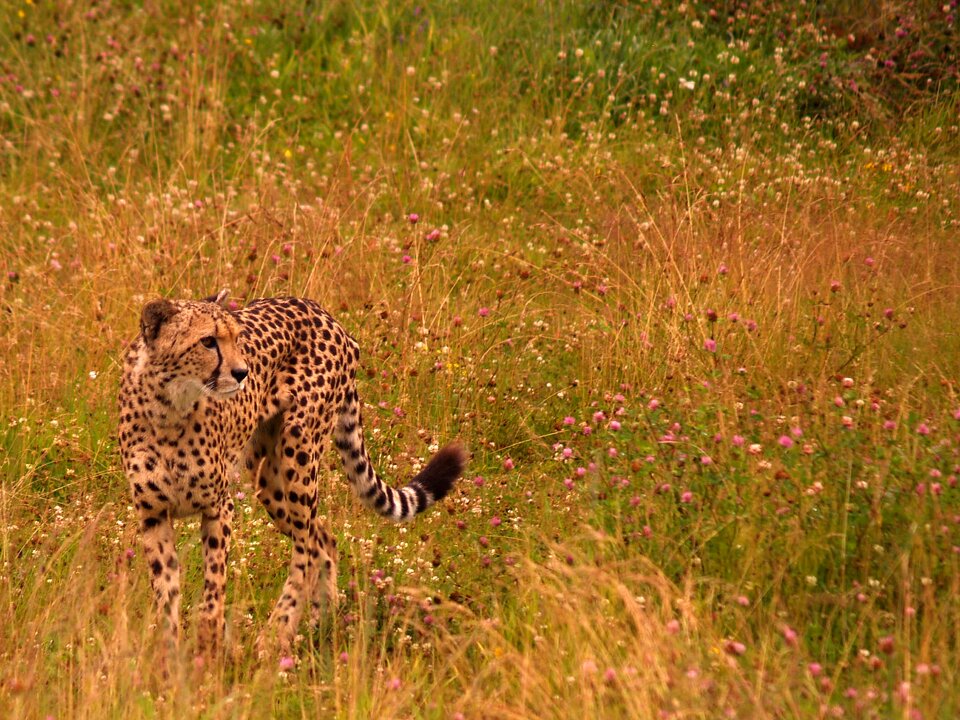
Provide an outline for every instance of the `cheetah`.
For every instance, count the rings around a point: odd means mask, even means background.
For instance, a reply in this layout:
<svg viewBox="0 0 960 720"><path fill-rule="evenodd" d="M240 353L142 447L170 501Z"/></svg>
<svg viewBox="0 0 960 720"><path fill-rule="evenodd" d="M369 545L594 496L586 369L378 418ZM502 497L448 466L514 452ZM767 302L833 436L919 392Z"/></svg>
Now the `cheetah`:
<svg viewBox="0 0 960 720"><path fill-rule="evenodd" d="M142 307L139 335L130 347L124 365L119 396L119 440L122 462L139 522L161 633L174 650L179 644L179 564L175 544L174 519L200 514L205 586L199 611L198 652L214 656L222 650L227 560L235 495L231 482L244 467L254 479L256 495L280 531L292 539L292 556L283 590L258 641L258 648L273 647L288 653L306 605L318 614L322 601L336 603L336 542L318 514L318 471L325 440L332 436L351 486L363 504L393 521L407 521L446 496L465 467L466 453L458 443L447 445L402 489L391 488L377 476L365 447L355 378L360 355L358 343L313 300L287 297L254 300L238 311L228 310L226 291L202 301L156 299Z"/></svg>

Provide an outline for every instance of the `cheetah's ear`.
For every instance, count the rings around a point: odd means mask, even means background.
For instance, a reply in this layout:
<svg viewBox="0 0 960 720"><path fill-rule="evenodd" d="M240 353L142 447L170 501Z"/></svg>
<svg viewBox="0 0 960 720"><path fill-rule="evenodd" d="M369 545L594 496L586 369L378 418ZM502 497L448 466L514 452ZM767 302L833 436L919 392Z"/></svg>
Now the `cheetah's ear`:
<svg viewBox="0 0 960 720"><path fill-rule="evenodd" d="M157 299L144 306L141 317L141 333L145 340L149 343L153 342L157 337L163 324L178 312L177 308L167 299Z"/></svg>
<svg viewBox="0 0 960 720"><path fill-rule="evenodd" d="M217 304L226 309L227 307L227 301L230 292L228 288L223 288L215 295L204 298L204 302L208 302Z"/></svg>

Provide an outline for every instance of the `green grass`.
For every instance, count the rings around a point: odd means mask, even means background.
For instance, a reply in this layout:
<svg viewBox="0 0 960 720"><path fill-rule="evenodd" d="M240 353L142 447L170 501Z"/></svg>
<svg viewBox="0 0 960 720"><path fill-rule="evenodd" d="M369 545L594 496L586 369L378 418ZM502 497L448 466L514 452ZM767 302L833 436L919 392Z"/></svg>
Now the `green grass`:
<svg viewBox="0 0 960 720"><path fill-rule="evenodd" d="M506 717L952 717L958 713L960 530L957 479L960 266L955 262L960 149L955 20L918 4L719 3L333 2L13 5L0 11L0 656L0 716L21 718ZM436 445L459 437L473 453L466 477L445 503L407 527L389 526L359 508L331 455L322 507L341 547L339 611L298 643L294 671L255 658L253 643L282 587L289 548L241 484L228 597L228 657L201 667L193 656L196 604L202 588L197 522L180 523L186 638L170 686L157 678L150 594L114 437L119 364L143 304L153 296L202 297L226 285L236 300L286 293L316 297L361 342L364 366L359 379L368 443L380 472L399 485Z"/></svg>

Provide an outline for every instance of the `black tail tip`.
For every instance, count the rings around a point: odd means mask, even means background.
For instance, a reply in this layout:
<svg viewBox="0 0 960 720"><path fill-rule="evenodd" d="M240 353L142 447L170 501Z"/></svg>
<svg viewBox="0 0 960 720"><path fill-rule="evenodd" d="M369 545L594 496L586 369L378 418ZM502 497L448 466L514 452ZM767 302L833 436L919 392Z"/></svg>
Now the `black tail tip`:
<svg viewBox="0 0 960 720"><path fill-rule="evenodd" d="M441 500L448 494L457 478L461 475L466 465L468 454L462 445L456 442L448 445L438 451L430 460L420 473L413 479L413 483L417 484L427 492L435 502Z"/></svg>

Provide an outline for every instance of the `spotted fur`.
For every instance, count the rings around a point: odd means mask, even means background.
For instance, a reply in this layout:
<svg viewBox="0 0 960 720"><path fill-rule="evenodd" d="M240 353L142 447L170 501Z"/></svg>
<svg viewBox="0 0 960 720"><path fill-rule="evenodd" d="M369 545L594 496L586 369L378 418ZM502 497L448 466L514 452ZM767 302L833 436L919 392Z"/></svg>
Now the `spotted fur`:
<svg viewBox="0 0 960 720"><path fill-rule="evenodd" d="M275 636L281 650L288 650L307 602L317 611L324 595L332 603L336 598L336 542L318 515L318 472L325 440L332 435L353 490L366 506L395 521L407 521L445 496L463 470L466 455L459 445L445 446L402 490L389 487L376 475L365 447L355 378L360 348L344 329L312 300L289 298L258 299L235 313L224 308L225 292L205 301L154 300L142 308L141 333L128 352L121 383L119 437L122 460L137 511L161 625L170 644L178 643L180 585L173 519L200 513L205 577L199 637L201 652L216 654L222 644L227 560L234 507L230 482L244 466L253 475L257 496L279 529L292 540L293 549L286 581L262 639Z"/></svg>

